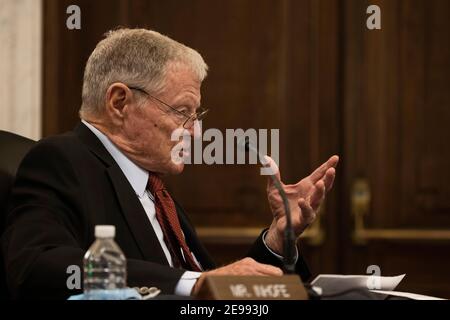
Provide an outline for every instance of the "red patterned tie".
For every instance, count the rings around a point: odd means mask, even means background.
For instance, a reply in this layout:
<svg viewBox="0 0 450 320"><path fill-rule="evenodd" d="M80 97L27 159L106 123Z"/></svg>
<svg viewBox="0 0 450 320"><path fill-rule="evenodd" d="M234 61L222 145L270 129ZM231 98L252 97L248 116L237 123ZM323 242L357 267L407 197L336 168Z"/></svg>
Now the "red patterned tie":
<svg viewBox="0 0 450 320"><path fill-rule="evenodd" d="M156 216L163 232L165 242L167 245L171 254L175 267L180 265L188 270L197 271L201 271L194 259L191 252L188 247L184 237L182 231L173 200L165 188L162 181L158 175L151 173L149 174L148 188L154 197L155 199L155 206ZM183 251L183 255L181 254L181 250Z"/></svg>

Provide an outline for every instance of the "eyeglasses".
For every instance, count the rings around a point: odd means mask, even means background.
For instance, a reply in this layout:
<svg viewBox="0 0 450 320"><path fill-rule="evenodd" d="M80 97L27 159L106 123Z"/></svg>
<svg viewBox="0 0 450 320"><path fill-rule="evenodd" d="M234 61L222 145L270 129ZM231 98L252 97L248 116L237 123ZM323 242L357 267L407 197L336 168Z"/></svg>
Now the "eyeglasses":
<svg viewBox="0 0 450 320"><path fill-rule="evenodd" d="M184 129L188 129L192 128L195 122L196 121L200 121L204 119L209 110L207 109L200 108L197 112L191 115L189 115L183 112L178 110L170 105L148 93L147 91L141 88L129 86L129 89L134 90L141 92L155 100L165 106L169 108L179 116L184 118L183 127Z"/></svg>

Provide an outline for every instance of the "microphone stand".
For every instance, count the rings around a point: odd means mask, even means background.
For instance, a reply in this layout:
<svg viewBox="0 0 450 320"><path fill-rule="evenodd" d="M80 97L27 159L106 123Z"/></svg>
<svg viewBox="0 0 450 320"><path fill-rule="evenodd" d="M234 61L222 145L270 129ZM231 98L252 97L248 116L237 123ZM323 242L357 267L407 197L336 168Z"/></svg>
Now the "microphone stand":
<svg viewBox="0 0 450 320"><path fill-rule="evenodd" d="M285 211L286 221L286 227L284 231L284 242L283 244L284 258L283 262L286 275L287 274L295 274L295 264L296 248L295 250L296 239L295 234L293 230L291 213L289 203L285 192L281 185L280 180L273 174L269 176L273 184L277 190L279 194L282 199ZM252 145L247 136L243 144L246 151L251 151L256 153L258 157L260 163L264 166L265 164L262 159L265 159L256 148Z"/></svg>
<svg viewBox="0 0 450 320"><path fill-rule="evenodd" d="M290 208L287 197L284 190L281 185L281 183L278 178L274 175L270 175L272 182L277 190L279 194L282 199L285 211L286 221L286 227L284 231L284 266L286 274L295 274L295 259L296 251L295 247L296 239L293 229Z"/></svg>

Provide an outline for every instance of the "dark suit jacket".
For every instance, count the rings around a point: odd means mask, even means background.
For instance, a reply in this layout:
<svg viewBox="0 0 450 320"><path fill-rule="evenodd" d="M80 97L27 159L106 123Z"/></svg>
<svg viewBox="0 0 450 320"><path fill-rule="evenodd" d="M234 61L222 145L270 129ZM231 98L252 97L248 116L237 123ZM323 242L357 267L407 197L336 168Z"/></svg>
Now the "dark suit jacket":
<svg viewBox="0 0 450 320"><path fill-rule="evenodd" d="M14 298L51 299L64 299L80 291L67 289L66 281L70 274L66 272L69 265L77 265L81 267L84 254L93 242L95 225L107 224L116 226L116 241L123 251L127 259L128 286L157 286L166 294L173 294L176 285L184 271L170 267L144 210L138 198L122 171L95 135L84 124L79 124L73 132L41 140L25 157L19 168L11 197L6 230L2 238L2 245L9 288ZM183 209L177 203L177 210L182 228L189 246L205 270L215 268L214 263L199 240ZM281 267L281 262L269 252L259 236L247 255L258 261ZM300 256L297 266L298 273L305 279L310 276L308 270Z"/></svg>

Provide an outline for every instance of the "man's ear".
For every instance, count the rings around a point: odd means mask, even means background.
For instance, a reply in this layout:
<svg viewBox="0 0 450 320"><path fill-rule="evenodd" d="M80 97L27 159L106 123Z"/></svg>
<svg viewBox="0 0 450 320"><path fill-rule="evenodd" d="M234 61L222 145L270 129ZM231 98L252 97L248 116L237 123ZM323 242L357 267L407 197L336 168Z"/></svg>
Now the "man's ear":
<svg viewBox="0 0 450 320"><path fill-rule="evenodd" d="M132 101L132 97L131 90L125 85L121 83L114 83L109 86L106 95L106 110L110 117L115 121L122 121L124 114L127 110Z"/></svg>

